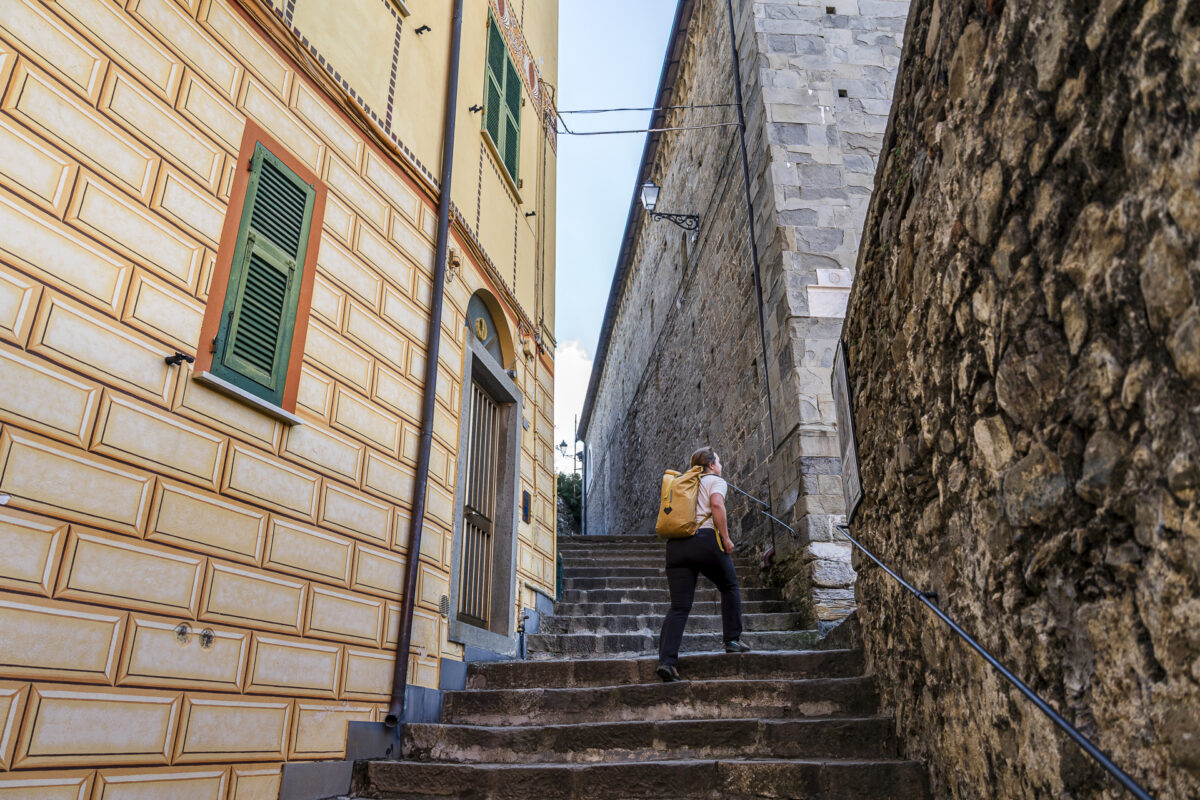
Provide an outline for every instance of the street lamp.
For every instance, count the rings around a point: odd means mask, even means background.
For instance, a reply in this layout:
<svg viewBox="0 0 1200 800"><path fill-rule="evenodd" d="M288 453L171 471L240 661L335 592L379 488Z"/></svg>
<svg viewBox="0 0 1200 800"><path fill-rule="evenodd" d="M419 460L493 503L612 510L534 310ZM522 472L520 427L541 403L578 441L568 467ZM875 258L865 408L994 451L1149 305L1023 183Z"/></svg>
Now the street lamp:
<svg viewBox="0 0 1200 800"><path fill-rule="evenodd" d="M569 452L569 444L564 440L556 447L564 459L570 457L572 458L572 476L578 475L579 467L584 457L581 447L573 454ZM576 483L576 497L577 501L580 505L580 510L582 515L581 480Z"/></svg>
<svg viewBox="0 0 1200 800"><path fill-rule="evenodd" d="M700 219L698 215L688 214L678 214L654 211L661 188L651 181L644 184L641 191L641 200L650 217L654 219L665 219L686 230L698 231Z"/></svg>

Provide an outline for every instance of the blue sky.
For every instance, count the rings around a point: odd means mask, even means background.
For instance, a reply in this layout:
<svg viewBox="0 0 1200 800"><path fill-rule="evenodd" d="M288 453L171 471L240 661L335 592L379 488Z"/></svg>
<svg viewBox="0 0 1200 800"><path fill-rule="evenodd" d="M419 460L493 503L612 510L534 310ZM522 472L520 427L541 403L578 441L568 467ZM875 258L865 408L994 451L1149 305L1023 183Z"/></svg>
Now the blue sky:
<svg viewBox="0 0 1200 800"><path fill-rule="evenodd" d="M572 441L573 420L582 405L644 141L643 133L606 136L559 136L557 167L556 337L557 341L555 403L556 441ZM647 107L653 104L676 0L560 0L558 107L563 110L622 107ZM646 128L649 112L567 116L563 117L572 130L601 130ZM560 460L559 470L570 471L570 460Z"/></svg>

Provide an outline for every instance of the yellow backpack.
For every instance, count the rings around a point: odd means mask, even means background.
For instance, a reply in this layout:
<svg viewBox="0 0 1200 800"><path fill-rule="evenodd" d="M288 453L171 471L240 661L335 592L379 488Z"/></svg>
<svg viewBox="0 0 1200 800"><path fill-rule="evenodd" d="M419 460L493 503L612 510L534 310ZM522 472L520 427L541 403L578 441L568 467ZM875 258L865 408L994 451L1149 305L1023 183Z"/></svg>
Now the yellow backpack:
<svg viewBox="0 0 1200 800"><path fill-rule="evenodd" d="M662 480L659 510L656 523L656 533L661 538L685 538L694 535L704 521L711 517L711 513L698 523L696 519L696 508L703 472L703 467L695 466L682 473L674 470L666 470Z"/></svg>

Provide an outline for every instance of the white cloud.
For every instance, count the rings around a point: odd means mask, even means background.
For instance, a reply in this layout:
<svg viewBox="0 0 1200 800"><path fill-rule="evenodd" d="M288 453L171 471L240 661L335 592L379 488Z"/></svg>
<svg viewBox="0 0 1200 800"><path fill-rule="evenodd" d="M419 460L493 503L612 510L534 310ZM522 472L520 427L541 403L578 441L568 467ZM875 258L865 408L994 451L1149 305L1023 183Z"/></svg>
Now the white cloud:
<svg viewBox="0 0 1200 800"><path fill-rule="evenodd" d="M571 456L564 458L557 450L558 443L564 441L568 442L568 454L574 450L575 421L582 410L592 366L592 360L578 339L559 343L556 351L555 362L554 417L556 454L555 459L556 471L569 474L573 468Z"/></svg>

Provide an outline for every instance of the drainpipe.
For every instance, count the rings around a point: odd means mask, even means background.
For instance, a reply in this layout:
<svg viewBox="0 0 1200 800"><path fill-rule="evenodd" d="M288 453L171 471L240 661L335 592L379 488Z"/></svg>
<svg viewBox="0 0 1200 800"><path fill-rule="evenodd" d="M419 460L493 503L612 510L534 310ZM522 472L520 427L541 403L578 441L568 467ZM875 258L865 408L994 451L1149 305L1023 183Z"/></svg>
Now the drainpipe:
<svg viewBox="0 0 1200 800"><path fill-rule="evenodd" d="M755 234L755 221L745 136L746 125L744 112L739 60L733 4L733 0L727 0L728 13L730 28L730 42L732 50L732 65L740 142L740 150L745 196L748 218L749 234L759 325L764 383L770 433L773 453L776 447L775 431L765 333L765 318L758 252Z"/></svg>
<svg viewBox="0 0 1200 800"><path fill-rule="evenodd" d="M390 728L399 724L404 715L409 655L425 506L426 491L428 480L441 333L441 322L444 300L444 281L449 229L450 203L463 6L463 0L454 0L446 97L436 244L429 335L422 406L422 423L417 461L405 580L402 594L401 629L396 651L390 705L384 724Z"/></svg>

